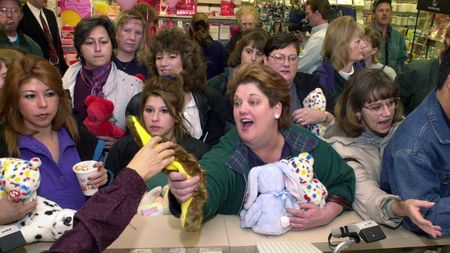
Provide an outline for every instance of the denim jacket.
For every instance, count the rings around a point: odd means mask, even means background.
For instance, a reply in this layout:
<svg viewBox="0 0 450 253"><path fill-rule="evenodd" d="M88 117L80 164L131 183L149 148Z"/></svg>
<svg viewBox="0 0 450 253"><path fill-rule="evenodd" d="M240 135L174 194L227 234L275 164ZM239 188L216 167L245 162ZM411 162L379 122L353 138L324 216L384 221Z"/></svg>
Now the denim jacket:
<svg viewBox="0 0 450 253"><path fill-rule="evenodd" d="M435 225L441 226L443 235L450 235L450 128L444 112L436 97L435 88L416 109L404 121L393 136L384 153L380 186L384 190L400 196L402 200L411 199L419 199L435 202L434 206L429 209L422 209L422 213L425 219L429 220ZM403 224L404 228L413 232L422 232L410 219L406 218Z"/></svg>

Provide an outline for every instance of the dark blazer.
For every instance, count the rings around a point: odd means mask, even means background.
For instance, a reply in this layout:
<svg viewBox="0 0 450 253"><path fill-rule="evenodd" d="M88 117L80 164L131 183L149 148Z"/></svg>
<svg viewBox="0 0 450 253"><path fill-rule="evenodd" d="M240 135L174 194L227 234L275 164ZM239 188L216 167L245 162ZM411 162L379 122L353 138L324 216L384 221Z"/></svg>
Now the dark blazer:
<svg viewBox="0 0 450 253"><path fill-rule="evenodd" d="M45 59L49 59L49 46L45 36L44 32L39 23L29 8L27 4L24 4L22 8L23 16L19 26L22 32L30 37L41 47ZM42 8L43 12L47 20L48 24L59 58L59 65L61 72L62 76L68 67L64 59L60 36L59 35L59 31L55 15L50 9Z"/></svg>

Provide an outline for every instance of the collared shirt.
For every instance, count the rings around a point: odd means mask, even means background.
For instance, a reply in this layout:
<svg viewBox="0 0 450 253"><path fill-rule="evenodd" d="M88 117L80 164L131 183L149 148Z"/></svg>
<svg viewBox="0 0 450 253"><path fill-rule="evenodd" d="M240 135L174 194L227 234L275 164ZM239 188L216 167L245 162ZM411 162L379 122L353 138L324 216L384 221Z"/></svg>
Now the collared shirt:
<svg viewBox="0 0 450 253"><path fill-rule="evenodd" d="M193 97L192 93L190 93L191 100L185 105L183 115L185 119L184 123L185 127L189 130L190 135L195 138L198 139L202 136L202 130L200 121L199 110L197 106Z"/></svg>
<svg viewBox="0 0 450 253"><path fill-rule="evenodd" d="M250 149L249 150L247 159L248 161L249 167L252 168L258 166L262 166L266 164L268 164L262 160L257 154ZM289 147L286 142L285 142L283 146L280 158L277 160L287 159L291 158L291 152Z"/></svg>
<svg viewBox="0 0 450 253"><path fill-rule="evenodd" d="M327 29L329 24L325 23L312 28L311 35L305 45L304 49L300 52L299 56L299 60L297 70L299 72L307 73L312 74L315 69L320 65L322 60L321 53L322 48Z"/></svg>
<svg viewBox="0 0 450 253"><path fill-rule="evenodd" d="M307 136L302 134L296 130L291 127L282 130L281 132L285 140L285 146L290 149L291 155L297 155L303 152L309 152L315 148L319 143L318 139ZM236 149L233 155L227 160L226 164L232 169L239 173L243 174L246 168L251 169L248 165L247 158L249 154L249 147L242 142L239 138L236 145ZM282 156L284 156L286 150L282 151Z"/></svg>
<svg viewBox="0 0 450 253"><path fill-rule="evenodd" d="M311 30L311 34L314 34L319 31L325 29L327 29L329 25L329 23L323 23L325 24L318 25L312 28Z"/></svg>
<svg viewBox="0 0 450 253"><path fill-rule="evenodd" d="M43 29L43 25L42 25L40 17L40 13L42 12L42 15L46 23L47 21L47 27L48 25L48 20L47 20L45 15L42 10L43 9L39 9L34 6L27 1L27 3L26 3L32 13L38 22L41 28Z"/></svg>
<svg viewBox="0 0 450 253"><path fill-rule="evenodd" d="M21 159L29 160L34 157L40 157L42 164L40 167L41 180L41 184L37 192L39 196L47 198L57 203L63 208L68 208L78 210L86 201L85 197L78 182L75 174L72 169L73 165L81 160L74 142L64 127L58 131L59 143L59 150L60 154L59 159L56 163L51 154L46 146L38 140L32 136L26 135L20 135L18 144L21 155Z"/></svg>
<svg viewBox="0 0 450 253"><path fill-rule="evenodd" d="M386 38L382 36L381 44L379 49L380 55L380 62L385 65L392 67L398 73L405 64L405 62L408 58L408 53L405 42L404 38L397 29L393 29L391 25L388 25L387 36ZM380 26L375 23L374 26L377 31L382 35L382 30Z"/></svg>

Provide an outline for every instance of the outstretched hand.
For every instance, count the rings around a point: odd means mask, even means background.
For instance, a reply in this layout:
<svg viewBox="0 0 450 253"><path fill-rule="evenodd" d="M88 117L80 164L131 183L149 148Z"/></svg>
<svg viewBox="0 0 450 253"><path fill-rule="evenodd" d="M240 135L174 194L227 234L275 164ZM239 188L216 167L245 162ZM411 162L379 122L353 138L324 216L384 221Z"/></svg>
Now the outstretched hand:
<svg viewBox="0 0 450 253"><path fill-rule="evenodd" d="M421 229L432 237L434 238L438 237L442 235L442 231L441 227L437 225L433 225L431 221L425 219L422 214L420 210L422 208L432 208L435 203L427 201L413 199L409 199L404 201L400 202L400 204L403 208L405 215L403 216L408 216L414 224L415 224Z"/></svg>
<svg viewBox="0 0 450 253"><path fill-rule="evenodd" d="M145 180L155 175L160 172L163 168L167 167L170 163L174 161L174 156L175 152L173 149L174 144L171 142L166 142L160 143L163 138L156 136L151 139L152 140L140 149L129 163L127 167L134 170Z"/></svg>

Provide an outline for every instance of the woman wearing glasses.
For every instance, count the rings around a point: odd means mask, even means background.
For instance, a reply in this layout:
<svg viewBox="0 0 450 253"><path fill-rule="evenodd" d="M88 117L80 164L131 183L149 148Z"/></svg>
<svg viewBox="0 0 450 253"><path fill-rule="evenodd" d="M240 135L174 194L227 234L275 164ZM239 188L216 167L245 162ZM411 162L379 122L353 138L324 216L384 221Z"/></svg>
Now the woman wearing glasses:
<svg viewBox="0 0 450 253"><path fill-rule="evenodd" d="M275 33L267 42L264 49L264 61L266 65L280 74L289 84L289 92L292 100L289 107L290 114L294 122L305 127L315 124L320 123L327 125L332 122L333 118L332 113L327 113L332 111L332 104L327 101L330 100L326 89L321 87L318 77L305 73L297 72L298 62L298 58L300 42L296 36L288 33ZM320 88L326 101L326 111L307 107L305 99L312 92L318 88Z"/></svg>
<svg viewBox="0 0 450 253"><path fill-rule="evenodd" d="M388 194L380 189L379 184L381 168L381 162L384 149L403 117L402 114L403 110L400 106L399 90L390 77L381 70L373 69L364 69L351 77L338 100L335 109L336 123L328 128L324 136L333 147L354 170L356 177L355 199L353 203L353 209L365 219L372 219L378 223L393 227L397 227L401 222L403 216L409 216L413 221L426 222L420 213L420 208L428 208L432 206L431 202L410 199L401 201L398 195Z"/></svg>

